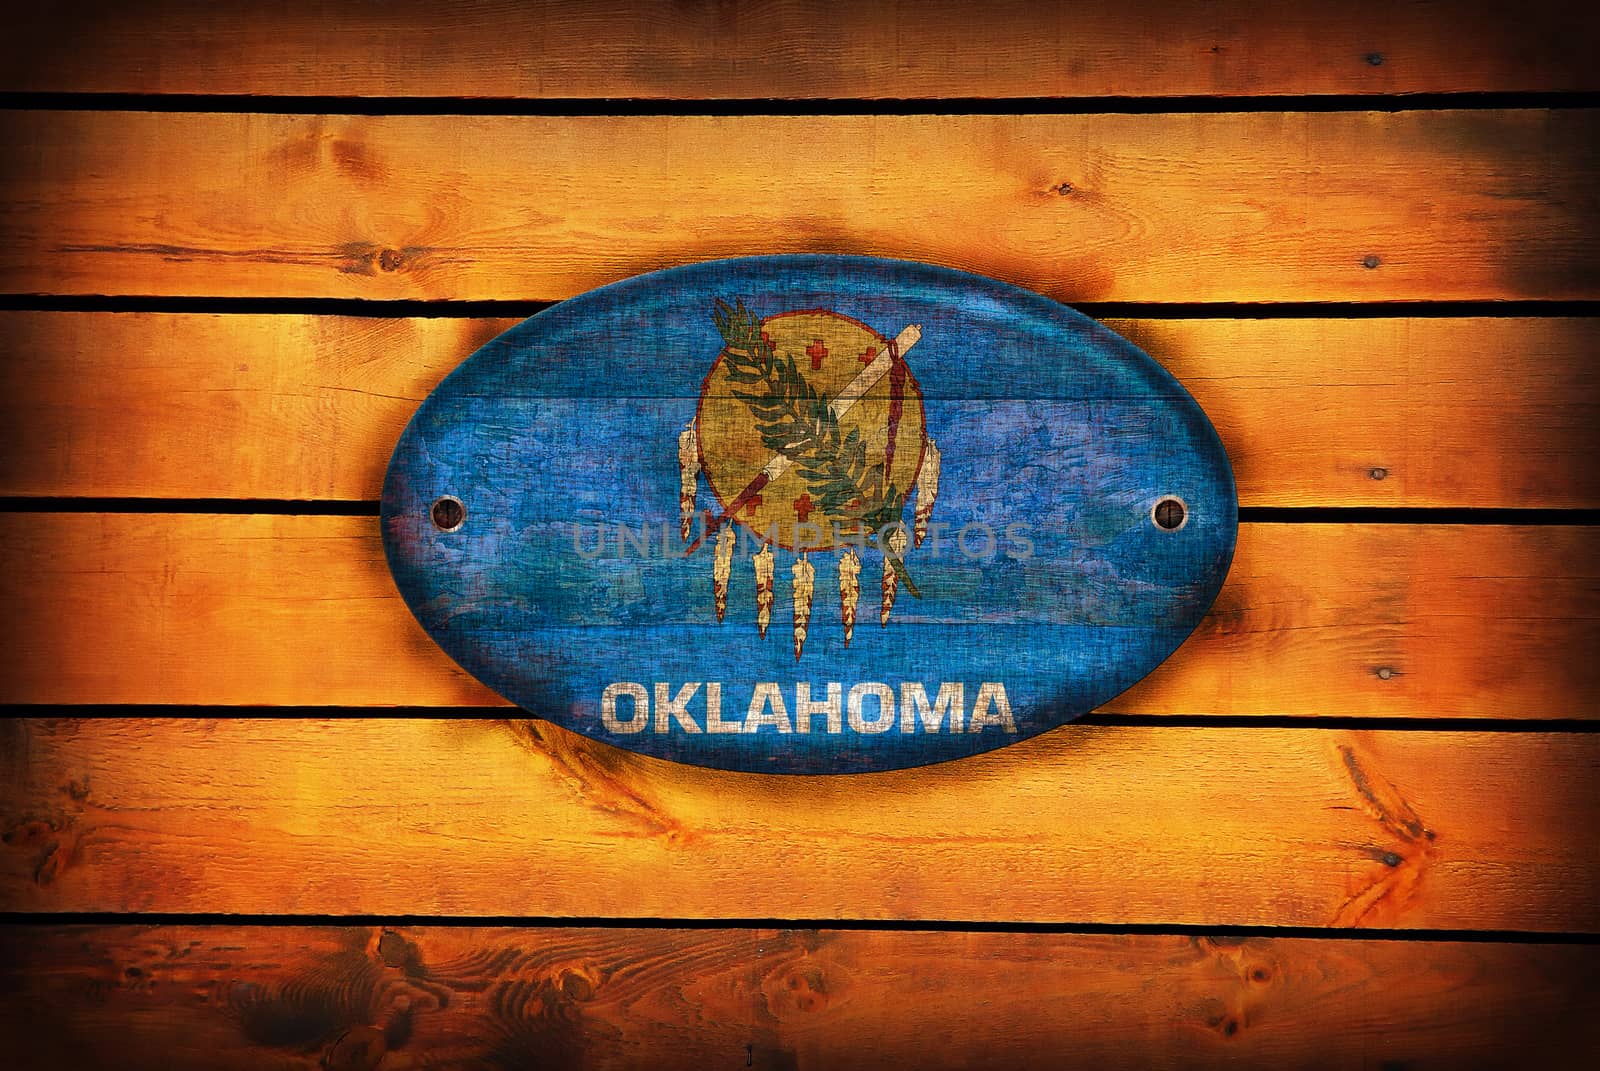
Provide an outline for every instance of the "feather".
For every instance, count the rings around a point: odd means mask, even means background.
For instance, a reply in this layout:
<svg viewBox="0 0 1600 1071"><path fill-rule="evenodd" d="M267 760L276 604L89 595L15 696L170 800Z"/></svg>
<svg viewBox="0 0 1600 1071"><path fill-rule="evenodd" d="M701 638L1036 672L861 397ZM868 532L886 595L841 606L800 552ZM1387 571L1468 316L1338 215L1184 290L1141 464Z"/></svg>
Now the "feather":
<svg viewBox="0 0 1600 1071"><path fill-rule="evenodd" d="M937 496L941 455L933 439L928 437L916 478L916 501L914 517L914 545L920 547L924 541Z"/></svg>
<svg viewBox="0 0 1600 1071"><path fill-rule="evenodd" d="M680 521L681 537L686 543L689 539L691 524L693 518L698 476L700 469L696 426L691 422L680 434L678 440L678 453L680 473Z"/></svg>
<svg viewBox="0 0 1600 1071"><path fill-rule="evenodd" d="M763 639L769 626L774 598L774 557L769 543L752 559L756 578L757 594L757 621L760 634Z"/></svg>
<svg viewBox="0 0 1600 1071"><path fill-rule="evenodd" d="M886 627L895 601L898 585L898 574L894 567L896 561L904 554L908 541L903 524L896 523L886 539L886 550L884 555L881 587L882 601L880 613L880 624Z"/></svg>
<svg viewBox="0 0 1600 1071"><path fill-rule="evenodd" d="M815 569L803 556L795 561L792 570L794 609L794 648L796 660L799 660L806 639L812 604L814 588Z"/></svg>
<svg viewBox="0 0 1600 1071"><path fill-rule="evenodd" d="M859 558L853 549L847 549L839 561L839 583L845 647L849 647L856 619L860 588L859 576L861 567Z"/></svg>
<svg viewBox="0 0 1600 1071"><path fill-rule="evenodd" d="M713 569L714 597L716 617L719 623L723 621L726 609L732 556L736 539L736 534L732 524L723 525L718 534L714 554Z"/></svg>

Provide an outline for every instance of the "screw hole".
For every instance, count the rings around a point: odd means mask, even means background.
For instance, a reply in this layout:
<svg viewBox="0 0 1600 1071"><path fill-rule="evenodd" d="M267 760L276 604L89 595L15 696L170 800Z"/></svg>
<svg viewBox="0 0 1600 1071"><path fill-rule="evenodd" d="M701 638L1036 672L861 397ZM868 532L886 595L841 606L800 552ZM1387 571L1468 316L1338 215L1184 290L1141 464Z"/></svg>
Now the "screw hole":
<svg viewBox="0 0 1600 1071"><path fill-rule="evenodd" d="M431 518L435 526L443 532L452 532L458 530L465 522L466 510L460 500L452 496L443 496L433 503L430 512Z"/></svg>
<svg viewBox="0 0 1600 1071"><path fill-rule="evenodd" d="M1175 531L1182 528L1186 523L1188 518L1186 506L1180 498L1168 496L1159 500L1152 509L1152 521L1158 527L1167 531Z"/></svg>

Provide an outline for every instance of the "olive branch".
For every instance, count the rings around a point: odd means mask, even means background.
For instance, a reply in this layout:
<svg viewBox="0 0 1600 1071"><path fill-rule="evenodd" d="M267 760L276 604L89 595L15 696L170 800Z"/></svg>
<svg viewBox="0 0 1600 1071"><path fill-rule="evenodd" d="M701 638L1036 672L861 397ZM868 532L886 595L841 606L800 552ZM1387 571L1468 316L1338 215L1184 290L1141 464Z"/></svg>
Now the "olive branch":
<svg viewBox="0 0 1600 1071"><path fill-rule="evenodd" d="M740 299L733 307L718 299L712 316L722 337L728 375L735 385L731 392L748 406L765 449L787 456L806 482L807 490L823 513L854 519L864 527L913 597L921 597L901 558L886 546L879 534L889 525L901 522L907 494L888 481L883 461L870 461L858 427L845 430L830 405L801 374L792 354L781 355L762 333L760 323Z"/></svg>

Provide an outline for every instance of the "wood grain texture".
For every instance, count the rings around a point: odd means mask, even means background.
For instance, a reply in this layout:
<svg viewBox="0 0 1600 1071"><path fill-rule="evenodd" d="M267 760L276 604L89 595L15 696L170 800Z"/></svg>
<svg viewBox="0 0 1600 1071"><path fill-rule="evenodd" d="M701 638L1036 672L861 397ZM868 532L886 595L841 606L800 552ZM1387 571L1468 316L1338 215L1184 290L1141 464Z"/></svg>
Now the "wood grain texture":
<svg viewBox="0 0 1600 1071"><path fill-rule="evenodd" d="M791 252L882 254L974 270L1065 300L1227 301L1447 299L1580 299L1600 297L1600 248L1591 240L1600 214L1600 112L1571 110L1033 116L645 117L334 116L18 111L0 114L0 138L13 148L0 172L0 289L27 293L558 299L661 266L725 256Z"/></svg>
<svg viewBox="0 0 1600 1071"><path fill-rule="evenodd" d="M839 919L1600 931L1600 738L1590 733L1425 731L1433 716L1592 718L1600 673L1600 530L1547 528L1253 525L1218 608L1174 659L1107 709L1152 714L1368 714L1419 718L1416 731L1152 725L1070 726L996 754L922 770L840 779L777 778L684 768L627 754L530 719L63 717L73 706L0 720L0 911L348 913L708 919L732 929L0 926L0 1062L25 1067L681 1066L1216 1066L1587 1066L1600 1035L1594 946L1529 943L758 929L740 919ZM1600 296L1600 111L1550 110L1188 114L571 117L0 111L0 291L14 294L554 300L657 267L715 256L792 251L880 253L974 269L1068 301L1592 300ZM504 111L570 99L869 99L1038 98L1355 94L1596 91L1597 7L1561 1L1361 0L1314 9L1141 0L1103 11L1019 0L815 6L807 0L360 3L77 2L0 16L0 92L110 92L283 95L505 97ZM1 701L13 703L472 707L515 716L428 642L392 590L372 519L311 517L0 514ZM499 327L492 321L13 313L0 316L0 494L369 498L404 418L444 372ZM1595 506L1594 332L1590 320L1136 321L1119 325L1189 383L1227 437L1247 505Z"/></svg>
<svg viewBox="0 0 1600 1071"><path fill-rule="evenodd" d="M99 0L77 0L13 13L0 50L0 90L162 93L559 98L884 98L1384 93L1600 89L1586 46L1599 28L1591 5L1552 0L1509 6L1473 0L1372 0L1287 6L1262 0L1218 6L1189 0L1149 0L1110 6L1006 0L834 4L805 0L742 0L712 4L643 0L601 5L574 0L529 3L405 0L380 5L264 0L218 6L198 0L165 0L132 8Z"/></svg>
<svg viewBox="0 0 1600 1071"><path fill-rule="evenodd" d="M1263 1065L1303 1068L1577 1066L1597 1042L1597 951L1592 947L1350 940L844 931L174 926L40 927L0 932L1 1033L17 1071L65 1067L252 1069L283 1066L626 1067L878 1068L897 1058L919 1068L1179 1068Z"/></svg>
<svg viewBox="0 0 1600 1071"><path fill-rule="evenodd" d="M1600 843L1588 827L1600 798L1600 739L1587 734L1069 726L990 754L911 771L813 778L719 772L644 758L530 720L25 718L1 724L0 908L15 911L170 911L741 919L927 919L1594 931L1600 924Z"/></svg>
<svg viewBox="0 0 1600 1071"><path fill-rule="evenodd" d="M0 682L0 701L21 704L500 705L504 702L454 665L427 637L401 601L388 574L375 518L269 516L12 514L0 516L0 594L9 667ZM1169 661L1105 709L1124 712L1171 713L1528 717L1591 717L1600 668L1584 653L1600 645L1600 531L1587 527L1243 525L1230 577L1209 617Z"/></svg>
<svg viewBox="0 0 1600 1071"><path fill-rule="evenodd" d="M393 319L275 315L0 312L0 345L10 357L0 369L0 421L10 445L0 455L0 495L375 500L393 444L423 396L478 346L518 322L513 319ZM1600 448L1600 323L1591 318L1108 320L1180 378L1217 426L1233 464L1241 503L1250 506L1593 507L1600 504L1600 470L1590 460Z"/></svg>

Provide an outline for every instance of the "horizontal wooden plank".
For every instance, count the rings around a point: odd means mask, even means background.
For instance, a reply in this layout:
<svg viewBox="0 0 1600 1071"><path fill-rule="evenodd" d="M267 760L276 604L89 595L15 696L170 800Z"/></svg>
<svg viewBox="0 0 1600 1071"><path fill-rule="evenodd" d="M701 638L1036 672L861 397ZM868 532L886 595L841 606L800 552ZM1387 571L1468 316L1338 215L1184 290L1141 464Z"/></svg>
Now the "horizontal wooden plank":
<svg viewBox="0 0 1600 1071"><path fill-rule="evenodd" d="M317 1060L323 1066L868 1068L898 1059L920 1068L1180 1068L1262 1065L1308 1068L1562 1066L1600 1041L1596 948L1554 945L1266 938L774 930L226 927L222 926L17 927L0 932L1 1033L15 1068L256 1069Z"/></svg>
<svg viewBox="0 0 1600 1071"><path fill-rule="evenodd" d="M13 514L0 516L0 605L5 605L8 671L0 681L0 702L50 704L495 705L503 702L455 666L422 631L395 592L373 518L179 515ZM1553 527L1252 524L1243 526L1231 575L1210 616L1165 665L1107 707L1121 712L1505 717L1591 717L1600 668L1586 653L1600 645L1600 529Z"/></svg>
<svg viewBox="0 0 1600 1071"><path fill-rule="evenodd" d="M1229 301L1421 299L1580 299L1600 296L1595 189L1600 173L1600 111L1562 110L1105 115L654 117L347 116L16 111L0 115L0 136L12 149L0 182L0 289L27 293L556 299L668 264L750 253L843 252L882 254L972 269L1066 300Z"/></svg>
<svg viewBox="0 0 1600 1071"><path fill-rule="evenodd" d="M381 319L309 316L0 312L0 344L11 357L0 369L0 419L10 444L0 456L0 495L376 499L392 446L421 399L473 349L516 322L508 319ZM1113 320L1109 322L1177 374L1216 423L1233 464L1241 502L1248 506L1593 507L1600 503L1600 470L1590 462L1600 447L1600 322L1591 318Z"/></svg>
<svg viewBox="0 0 1600 1071"><path fill-rule="evenodd" d="M331 5L315 0L250 0L221 7L198 0L165 0L133 10L88 0L73 0L10 14L0 53L0 90L162 93L565 98L883 98L1316 93L1393 93L1600 88L1585 46L1600 29L1590 5L1540 0L1512 7L1467 0L1367 0L1288 7L1260 0L1217 7L1192 0L1150 0L1100 7L1054 2L932 0L844 5L803 0L693 4L646 0L600 5L573 0L507 4L476 0L403 0L377 5Z"/></svg>
<svg viewBox="0 0 1600 1071"><path fill-rule="evenodd" d="M718 772L631 755L535 721L388 719L16 719L0 724L0 909L60 910L509 915L583 917L924 919L1452 928L1591 931L1600 925L1600 843L1585 826L1600 799L1600 739L1590 734L1070 726L997 752L933 767L871 775L803 778Z"/></svg>

